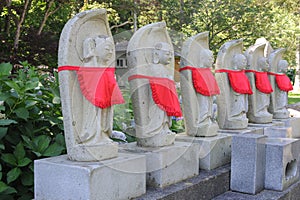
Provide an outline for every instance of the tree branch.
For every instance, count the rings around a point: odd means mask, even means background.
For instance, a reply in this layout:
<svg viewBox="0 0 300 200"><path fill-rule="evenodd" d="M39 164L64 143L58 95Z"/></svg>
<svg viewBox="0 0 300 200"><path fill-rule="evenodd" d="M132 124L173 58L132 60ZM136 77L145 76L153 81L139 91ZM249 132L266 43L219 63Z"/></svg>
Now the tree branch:
<svg viewBox="0 0 300 200"><path fill-rule="evenodd" d="M129 21L127 21L123 23L122 24L110 26L112 27L110 28L111 30L115 28L118 28L126 25L127 24L133 24L133 22Z"/></svg>

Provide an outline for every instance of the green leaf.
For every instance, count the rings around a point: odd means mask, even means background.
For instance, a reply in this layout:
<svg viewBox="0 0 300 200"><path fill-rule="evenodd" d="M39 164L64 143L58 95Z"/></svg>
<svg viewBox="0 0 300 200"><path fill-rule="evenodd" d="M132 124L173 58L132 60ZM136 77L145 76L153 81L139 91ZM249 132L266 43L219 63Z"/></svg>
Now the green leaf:
<svg viewBox="0 0 300 200"><path fill-rule="evenodd" d="M18 123L14 120L6 119L0 119L0 126L5 126L15 123L13 124L17 124Z"/></svg>
<svg viewBox="0 0 300 200"><path fill-rule="evenodd" d="M38 82L33 82L31 79L31 81L26 83L25 87L25 91L31 90L37 87L38 86Z"/></svg>
<svg viewBox="0 0 300 200"><path fill-rule="evenodd" d="M17 190L15 188L8 186L8 188L4 191L2 193L7 195L15 193L17 193ZM2 199L9 200L11 196L9 196Z"/></svg>
<svg viewBox="0 0 300 200"><path fill-rule="evenodd" d="M12 88L16 90L16 91L20 91L20 87L18 85L15 81L8 81L4 82L7 83L5 84Z"/></svg>
<svg viewBox="0 0 300 200"><path fill-rule="evenodd" d="M15 168L14 168L7 173L7 182L8 184L14 181L19 177L21 173L21 169L17 167Z"/></svg>
<svg viewBox="0 0 300 200"><path fill-rule="evenodd" d="M29 100L25 101L26 106L25 107L25 108L29 108L37 104L37 101L32 100Z"/></svg>
<svg viewBox="0 0 300 200"><path fill-rule="evenodd" d="M34 149L36 153L38 153L43 154L43 153L48 147L51 141L51 138L45 135L41 135L33 139L34 145L35 143L35 147Z"/></svg>
<svg viewBox="0 0 300 200"><path fill-rule="evenodd" d="M25 156L25 152L24 147L22 143L23 142L19 142L16 146L15 150L14 151L14 155L17 161L18 162L24 158Z"/></svg>
<svg viewBox="0 0 300 200"><path fill-rule="evenodd" d="M61 97L55 96L52 101L53 104L60 104L61 101L60 98Z"/></svg>
<svg viewBox="0 0 300 200"><path fill-rule="evenodd" d="M1 63L0 66L0 75L10 75L10 73L12 69L12 64L8 63Z"/></svg>
<svg viewBox="0 0 300 200"><path fill-rule="evenodd" d="M29 137L25 136L26 135L21 135L21 136L23 139L25 146L29 148L29 149L33 149L33 147L34 149L33 144Z"/></svg>
<svg viewBox="0 0 300 200"><path fill-rule="evenodd" d="M25 157L25 158L20 159L22 160L18 160L18 167L22 167L26 166L30 163L32 162L29 158Z"/></svg>
<svg viewBox="0 0 300 200"><path fill-rule="evenodd" d="M7 133L8 128L6 127L0 127L0 141Z"/></svg>
<svg viewBox="0 0 300 200"><path fill-rule="evenodd" d="M0 144L0 150L5 150L5 146L2 144Z"/></svg>
<svg viewBox="0 0 300 200"><path fill-rule="evenodd" d="M33 173L26 172L22 174L21 177L21 181L24 186L32 186L34 183L34 178Z"/></svg>
<svg viewBox="0 0 300 200"><path fill-rule="evenodd" d="M21 107L17 109L13 112L17 114L16 115L20 118L25 119L23 120L27 120L29 116L29 113L27 109L23 107Z"/></svg>
<svg viewBox="0 0 300 200"><path fill-rule="evenodd" d="M2 172L0 172L0 181L2 178Z"/></svg>
<svg viewBox="0 0 300 200"><path fill-rule="evenodd" d="M57 134L55 138L55 141L61 146L65 146L65 139L63 135L61 134Z"/></svg>
<svg viewBox="0 0 300 200"><path fill-rule="evenodd" d="M16 166L17 166L17 162L16 159L13 154L7 153L9 154L3 154L1 158L3 161L11 165Z"/></svg>
<svg viewBox="0 0 300 200"><path fill-rule="evenodd" d="M1 193L8 189L8 187L4 182L0 181L0 193Z"/></svg>
<svg viewBox="0 0 300 200"><path fill-rule="evenodd" d="M43 156L57 156L61 154L61 153L65 148L57 143L53 143L55 144L52 144L47 148L43 154Z"/></svg>

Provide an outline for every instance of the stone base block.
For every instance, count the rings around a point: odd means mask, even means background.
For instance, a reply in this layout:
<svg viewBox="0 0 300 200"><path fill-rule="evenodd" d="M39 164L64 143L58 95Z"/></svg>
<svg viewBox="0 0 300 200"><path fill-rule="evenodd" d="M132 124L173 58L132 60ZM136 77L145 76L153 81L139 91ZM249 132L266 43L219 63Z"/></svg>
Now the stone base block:
<svg viewBox="0 0 300 200"><path fill-rule="evenodd" d="M272 138L292 138L292 131L291 127L269 127L264 129L264 135L265 135Z"/></svg>
<svg viewBox="0 0 300 200"><path fill-rule="evenodd" d="M265 181L265 189L277 190L281 191L284 190L291 185L299 180L299 166L298 168L299 160L300 140L296 139L286 138L279 138L281 139L273 138L268 138L266 141L266 158Z"/></svg>
<svg viewBox="0 0 300 200"><path fill-rule="evenodd" d="M264 142L267 137L263 135L253 134L243 134L241 135L234 135L232 138L231 176L230 186L231 190L251 194L255 194L263 190L264 186L264 181L265 157L265 147Z"/></svg>
<svg viewBox="0 0 300 200"><path fill-rule="evenodd" d="M300 118L298 117L291 117L287 119L275 120L282 123L283 123L285 127L290 128L291 130L291 137L294 138L300 138Z"/></svg>
<svg viewBox="0 0 300 200"><path fill-rule="evenodd" d="M218 131L219 133L226 134L251 134L249 133L256 134L261 134L262 136L263 132L263 129L258 127L249 127L246 129L235 130L219 129Z"/></svg>
<svg viewBox="0 0 300 200"><path fill-rule="evenodd" d="M220 134L216 136L210 137L193 137L189 136L184 133L180 133L182 134L177 134L176 139L176 141L181 141L185 142L198 144L199 158L199 167L200 169L209 170L215 169L228 163L230 163L231 157L231 140L232 136L230 135L224 134Z"/></svg>
<svg viewBox="0 0 300 200"><path fill-rule="evenodd" d="M260 128L263 130L263 134L269 137L283 138L287 138L291 137L291 128L288 128L284 126L284 122L279 121L274 119L272 123L264 124L259 124L249 123L249 127L253 127Z"/></svg>
<svg viewBox="0 0 300 200"><path fill-rule="evenodd" d="M175 142L174 145L167 146L158 148L144 147L140 147L133 143L124 144L119 146L119 150L122 152L128 152L146 156L146 161L147 177L146 175L147 186L154 187L159 187L161 188L181 181L194 176L199 173L199 154L198 147L195 143Z"/></svg>
<svg viewBox="0 0 300 200"><path fill-rule="evenodd" d="M117 158L106 160L99 162L78 162L68 160L66 155L55 157L38 160L35 161L34 173L35 195L35 200L42 200L47 199L56 200L67 199L71 200L84 199L94 200L121 199L129 199L140 196L146 192L146 161L144 156L120 153Z"/></svg>
<svg viewBox="0 0 300 200"><path fill-rule="evenodd" d="M89 162L105 160L114 158L118 156L118 145L116 142L110 141L106 141L108 142L102 142L95 145L78 145L67 147L68 157L71 160L76 161L80 161Z"/></svg>

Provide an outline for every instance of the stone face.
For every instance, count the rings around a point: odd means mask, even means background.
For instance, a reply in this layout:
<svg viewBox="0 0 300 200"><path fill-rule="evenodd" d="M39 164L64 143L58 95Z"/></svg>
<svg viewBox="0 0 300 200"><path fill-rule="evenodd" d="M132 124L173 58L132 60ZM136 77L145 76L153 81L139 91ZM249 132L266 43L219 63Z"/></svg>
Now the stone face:
<svg viewBox="0 0 300 200"><path fill-rule="evenodd" d="M167 81L172 82L173 85L169 85L160 84L161 88L175 87L174 81L174 52L171 40L169 36L164 22L152 23L141 28L133 35L128 44L127 53L128 65L131 70L130 72L129 81L131 96L136 127L136 132L137 142L139 146L150 147L159 147L173 144L175 140L175 134L170 129L172 122L171 117L162 104L158 105L157 103L158 97L162 93L158 93L154 88L157 80ZM179 104L176 91L171 94L176 96L178 104ZM168 102L169 97L162 97ZM174 108L171 106L170 110Z"/></svg>
<svg viewBox="0 0 300 200"><path fill-rule="evenodd" d="M292 184L299 180L299 158L300 142L298 139L282 138L268 138L266 141L266 158L265 181L265 189L277 190L281 191L285 189Z"/></svg>
<svg viewBox="0 0 300 200"><path fill-rule="evenodd" d="M267 72L269 71L269 66L267 62L267 59L264 54L264 51L266 47L266 44L256 44L249 47L245 53L248 61L248 70L247 75L250 82L253 94L248 96L249 103L249 107L247 115L249 122L262 124L271 123L273 116L268 112L268 108L270 103L270 95L271 91L263 91L269 88L264 88L265 85L268 84L271 86L271 84L268 78ZM261 86L259 81L264 82ZM266 78L267 80L263 79Z"/></svg>
<svg viewBox="0 0 300 200"><path fill-rule="evenodd" d="M181 70L180 85L182 94L186 133L191 136L213 136L217 135L217 131L219 128L214 118L213 103L213 99L215 95L204 95L200 93L209 92L201 88L198 90L194 83L202 80L195 79L198 77L207 76L207 83L206 84L211 86L210 90L214 92L215 88L214 85L210 85L215 81L214 75L208 76L204 72L207 68L211 68L213 64L213 55L208 46L208 32L203 32L189 38L183 43L181 55ZM196 78L194 74L198 74Z"/></svg>
<svg viewBox="0 0 300 200"><path fill-rule="evenodd" d="M180 141L198 144L199 156L199 168L202 169L207 170L211 170L216 168L227 164L230 163L231 155L231 135L223 134L218 134L217 136L211 137L192 137L188 136L184 133L180 134L176 134L176 141Z"/></svg>
<svg viewBox="0 0 300 200"><path fill-rule="evenodd" d="M218 113L217 121L220 129L243 129L247 128L248 124L248 119L246 115L248 108L248 95L239 93L234 91L230 84L227 72L220 72L215 75L217 81L221 92L220 95L217 95ZM247 62L246 57L242 54L243 46L242 40L234 40L225 43L219 50L216 62L216 69L219 70L223 69L228 70L234 70L238 71L242 70L246 68Z"/></svg>
<svg viewBox="0 0 300 200"><path fill-rule="evenodd" d="M264 187L265 165L265 146L264 142L266 138L266 136L254 134L245 134L241 135L234 135L232 138L232 144L231 167L231 177L230 186L231 190L251 194L255 194L261 191Z"/></svg>
<svg viewBox="0 0 300 200"><path fill-rule="evenodd" d="M181 181L194 176L199 173L199 156L198 145L191 143L179 142L175 142L175 144L171 146L167 146L158 148L143 147L139 147L134 143L125 144L120 146L121 152L128 152L146 156L147 180L147 186L154 187L164 187Z"/></svg>
<svg viewBox="0 0 300 200"><path fill-rule="evenodd" d="M146 183L145 174L146 172L145 157L141 155L136 155L120 153L118 158L97 162L77 162L68 160L66 155L57 157L43 159L35 161L34 176L35 174L35 200L49 199L54 200L68 199L72 200L79 199L101 200L112 199L129 199L140 196L146 192Z"/></svg>
<svg viewBox="0 0 300 200"><path fill-rule="evenodd" d="M62 110L64 121L64 128L67 150L70 159L80 161L94 161L107 159L116 157L118 152L117 144L108 138L112 132L113 118L113 110L112 106L101 108L93 104L86 96L81 88L85 85L79 82L84 80L79 78L77 72L70 70L64 70L59 72L60 89L62 105ZM92 68L96 67L101 68L113 67L115 58L114 49L114 44L108 23L105 9L92 10L79 13L67 22L62 32L59 43L58 66L80 66L82 70L86 67ZM90 88L85 88L87 94ZM96 77L96 81L100 81L99 77Z"/></svg>

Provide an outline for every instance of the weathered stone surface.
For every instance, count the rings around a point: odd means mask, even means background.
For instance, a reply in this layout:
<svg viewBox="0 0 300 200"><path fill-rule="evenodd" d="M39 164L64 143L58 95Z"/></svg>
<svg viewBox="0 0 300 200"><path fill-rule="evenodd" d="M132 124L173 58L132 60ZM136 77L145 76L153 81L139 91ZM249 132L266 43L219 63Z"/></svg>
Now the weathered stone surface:
<svg viewBox="0 0 300 200"><path fill-rule="evenodd" d="M217 136L209 137L193 137L189 136L184 133L181 133L176 135L176 141L181 141L185 142L198 144L199 156L199 165L200 169L211 170L229 163L231 159L231 135L223 134L218 134Z"/></svg>
<svg viewBox="0 0 300 200"><path fill-rule="evenodd" d="M229 190L229 183L230 175L229 173L230 169L230 165L226 165L226 166L209 171L200 171L199 175L181 182L168 186L164 188L147 188L147 193L135 199L138 200L152 200L156 199L165 200L181 200L185 199L192 200L204 200L211 199Z"/></svg>
<svg viewBox="0 0 300 200"><path fill-rule="evenodd" d="M118 199L130 199L141 195L146 192L146 161L144 155L136 155L120 153L118 158L106 160L98 162L81 162L68 160L66 155L55 157L38 160L35 161L34 176L35 174L35 200L41 200L48 199L55 200L68 199L72 200L83 199L97 200Z"/></svg>
<svg viewBox="0 0 300 200"><path fill-rule="evenodd" d="M244 134L242 135L234 135L232 139L231 172L231 177L230 186L231 190L246 193L253 194L257 193L264 189L265 154L265 150L264 141L267 137L263 135L253 134Z"/></svg>
<svg viewBox="0 0 300 200"><path fill-rule="evenodd" d="M232 199L239 200L287 200L298 200L300 195L300 180L285 190L283 191L264 190L259 193L255 195L253 195L229 191L214 198L212 199L215 200L234 200Z"/></svg>
<svg viewBox="0 0 300 200"><path fill-rule="evenodd" d="M174 145L157 148L143 147L137 147L136 143L132 143L120 145L121 152L128 152L133 153L139 155L145 155L146 159L147 177L147 186L158 187L164 187L181 181L191 177L196 176L199 172L199 154L198 145L191 143L179 142L175 142Z"/></svg>
<svg viewBox="0 0 300 200"><path fill-rule="evenodd" d="M266 141L266 158L265 181L265 189L277 190L281 191L285 189L292 184L299 180L299 170L298 163L299 165L299 160L300 140L296 139L284 138L268 138Z"/></svg>

